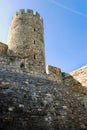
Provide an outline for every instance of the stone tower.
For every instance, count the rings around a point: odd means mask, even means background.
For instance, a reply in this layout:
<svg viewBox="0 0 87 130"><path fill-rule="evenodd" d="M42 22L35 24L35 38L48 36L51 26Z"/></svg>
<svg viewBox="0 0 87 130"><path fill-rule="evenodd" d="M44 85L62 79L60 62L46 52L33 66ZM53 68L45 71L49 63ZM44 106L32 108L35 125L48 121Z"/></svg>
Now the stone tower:
<svg viewBox="0 0 87 130"><path fill-rule="evenodd" d="M43 21L39 14L36 12L37 13L33 13L33 11L28 9L26 13L24 10L21 10L15 14L12 20L12 21L9 32L8 39L8 55L15 56L13 57L19 57L17 58L16 64L17 66L17 62L19 66L19 63L20 65L20 67L30 72L45 73L45 62L44 45L44 40L43 25ZM18 59L19 58L20 63L18 62Z"/></svg>

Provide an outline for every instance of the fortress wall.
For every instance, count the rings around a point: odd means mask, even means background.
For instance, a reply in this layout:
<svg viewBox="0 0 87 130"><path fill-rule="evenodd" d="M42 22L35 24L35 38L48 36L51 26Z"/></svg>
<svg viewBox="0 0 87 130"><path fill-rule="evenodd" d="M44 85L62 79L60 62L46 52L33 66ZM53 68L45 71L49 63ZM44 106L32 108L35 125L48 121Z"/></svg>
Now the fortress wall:
<svg viewBox="0 0 87 130"><path fill-rule="evenodd" d="M73 92L77 93L76 94L81 100L86 109L87 109L87 66L83 67L77 70L72 72L69 74L65 74L65 76L63 76L63 80L65 84L66 85L70 87L73 91Z"/></svg>
<svg viewBox="0 0 87 130"><path fill-rule="evenodd" d="M64 75L63 73L63 78L64 84L68 86L76 93L81 96L82 92L83 92L83 88L80 82L75 79L72 75L64 73L66 74Z"/></svg>
<svg viewBox="0 0 87 130"><path fill-rule="evenodd" d="M21 59L20 57L12 56L0 56L0 70L4 71L2 70L7 71L19 73L23 73L24 74L36 76L43 77L45 78L46 76L45 72L44 75L43 73L41 74L37 73L39 72L35 70L36 71L31 71L28 67L27 69L25 65L24 62L25 64L25 59Z"/></svg>
<svg viewBox="0 0 87 130"><path fill-rule="evenodd" d="M6 56L0 56L0 69L3 70L7 70L15 72L20 72L18 71L19 69L18 62L16 57ZM17 62L17 63L16 64L16 62Z"/></svg>
<svg viewBox="0 0 87 130"><path fill-rule="evenodd" d="M0 42L0 55L6 55L7 53L8 46L5 44Z"/></svg>
<svg viewBox="0 0 87 130"><path fill-rule="evenodd" d="M63 78L65 82L65 84L69 86L70 84L70 86L74 86L75 88L76 84L78 86L78 82L81 86L86 87L87 87L87 66L84 67L79 69L68 74L65 74L65 76L63 76ZM78 89L79 89L80 88L78 88Z"/></svg>
<svg viewBox="0 0 87 130"><path fill-rule="evenodd" d="M62 83L62 76L61 69L59 68L48 65L46 67L46 71L48 79L55 81L59 82L57 83Z"/></svg>
<svg viewBox="0 0 87 130"><path fill-rule="evenodd" d="M41 77L46 77L51 80L56 81L59 83L62 83L62 74L60 69L52 66L47 65L46 68L47 75L46 73L42 74L44 73L39 74L37 70L33 69L35 71L31 71L30 68L27 68L25 62L28 64L28 59L22 59L24 58L21 59L20 57L12 56L0 56L0 69L9 70L11 72L15 72L28 74L32 75L36 76L34 75L39 75Z"/></svg>
<svg viewBox="0 0 87 130"><path fill-rule="evenodd" d="M86 86L87 88L87 66L86 66L84 67L83 67L75 71L70 73L71 77L72 75L73 77L74 78L82 84L82 86Z"/></svg>

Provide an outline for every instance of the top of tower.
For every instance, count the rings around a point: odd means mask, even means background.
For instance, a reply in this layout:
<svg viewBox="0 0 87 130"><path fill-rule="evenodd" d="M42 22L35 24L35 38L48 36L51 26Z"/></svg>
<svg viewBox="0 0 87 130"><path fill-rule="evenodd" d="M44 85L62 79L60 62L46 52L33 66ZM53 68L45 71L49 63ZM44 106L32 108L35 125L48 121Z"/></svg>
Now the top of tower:
<svg viewBox="0 0 87 130"><path fill-rule="evenodd" d="M24 9L20 9L19 11L15 13L15 16L25 16L23 15L35 16L41 19L42 19L42 18L38 12L34 12L33 10L29 9L28 8L26 12Z"/></svg>

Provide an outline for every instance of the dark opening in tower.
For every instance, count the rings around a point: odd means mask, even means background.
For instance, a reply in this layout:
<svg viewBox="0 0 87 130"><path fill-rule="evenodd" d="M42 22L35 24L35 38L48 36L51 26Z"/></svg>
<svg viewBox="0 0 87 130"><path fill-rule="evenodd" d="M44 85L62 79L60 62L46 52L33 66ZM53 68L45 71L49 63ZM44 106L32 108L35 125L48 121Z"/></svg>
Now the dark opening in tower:
<svg viewBox="0 0 87 130"><path fill-rule="evenodd" d="M25 66L23 62L20 64L20 68L24 68L24 66Z"/></svg>
<svg viewBox="0 0 87 130"><path fill-rule="evenodd" d="M36 55L34 55L34 59L36 59Z"/></svg>
<svg viewBox="0 0 87 130"><path fill-rule="evenodd" d="M35 41L34 39L34 43L35 45Z"/></svg>

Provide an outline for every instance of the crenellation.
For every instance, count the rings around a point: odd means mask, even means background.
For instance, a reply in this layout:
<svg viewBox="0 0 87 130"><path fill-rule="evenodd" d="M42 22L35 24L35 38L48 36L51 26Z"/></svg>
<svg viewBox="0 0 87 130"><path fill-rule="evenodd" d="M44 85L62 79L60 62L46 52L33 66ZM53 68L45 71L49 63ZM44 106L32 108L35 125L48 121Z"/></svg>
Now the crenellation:
<svg viewBox="0 0 87 130"><path fill-rule="evenodd" d="M20 9L19 11L19 15L25 14L25 10L24 9Z"/></svg>
<svg viewBox="0 0 87 130"><path fill-rule="evenodd" d="M16 16L24 16L28 15L29 16L33 16L33 10L27 9L27 11L23 10L25 9L21 9L14 14Z"/></svg>
<svg viewBox="0 0 87 130"><path fill-rule="evenodd" d="M38 12L34 12L33 14L35 17L40 19L43 24L43 19Z"/></svg>
<svg viewBox="0 0 87 130"><path fill-rule="evenodd" d="M33 14L33 10L27 9L27 14L31 16L33 16L34 12Z"/></svg>
<svg viewBox="0 0 87 130"><path fill-rule="evenodd" d="M15 15L18 16L18 12L16 12Z"/></svg>
<svg viewBox="0 0 87 130"><path fill-rule="evenodd" d="M24 9L21 9L15 13L13 18L15 18L15 15L16 17L23 16L26 14Z"/></svg>
<svg viewBox="0 0 87 130"><path fill-rule="evenodd" d="M39 13L37 12L32 11L34 10L29 9L28 8L26 12L24 9L20 9L19 11L14 14L14 18L15 16L18 17L22 17L22 16L26 18L30 17L28 18L32 17L33 18L34 17L42 22L43 22L43 20Z"/></svg>
<svg viewBox="0 0 87 130"><path fill-rule="evenodd" d="M36 16L39 17L40 17L40 15L37 11L36 13Z"/></svg>

